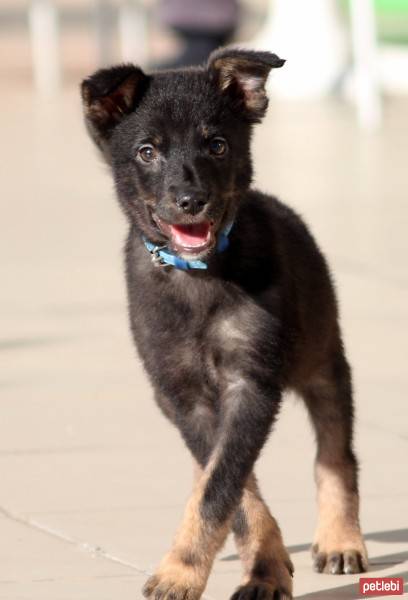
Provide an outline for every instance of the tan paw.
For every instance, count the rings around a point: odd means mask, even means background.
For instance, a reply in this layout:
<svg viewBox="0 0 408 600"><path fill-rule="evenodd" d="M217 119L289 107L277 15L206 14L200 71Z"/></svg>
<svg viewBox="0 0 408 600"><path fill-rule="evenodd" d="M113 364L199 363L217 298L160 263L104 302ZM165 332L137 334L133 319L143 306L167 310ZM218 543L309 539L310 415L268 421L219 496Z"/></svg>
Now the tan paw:
<svg viewBox="0 0 408 600"><path fill-rule="evenodd" d="M292 600L292 581L294 570L292 563L283 546L282 547L282 558L278 559L274 558L258 558L252 571L251 577L240 586L235 592L230 600Z"/></svg>
<svg viewBox="0 0 408 600"><path fill-rule="evenodd" d="M200 573L198 569L192 566L186 565L180 561L167 558L161 564L157 573L148 579L143 589L143 595L150 600L199 600L203 592L206 581Z"/></svg>
<svg viewBox="0 0 408 600"><path fill-rule="evenodd" d="M292 592L284 587L275 585L265 582L253 580L244 585L239 587L233 595L230 600L292 600Z"/></svg>
<svg viewBox="0 0 408 600"><path fill-rule="evenodd" d="M351 536L337 536L331 539L331 535L322 536L321 540L314 543L312 547L312 553L314 570L320 573L337 574L353 574L367 571L368 567L368 560L367 553L363 539L360 532L356 532Z"/></svg>

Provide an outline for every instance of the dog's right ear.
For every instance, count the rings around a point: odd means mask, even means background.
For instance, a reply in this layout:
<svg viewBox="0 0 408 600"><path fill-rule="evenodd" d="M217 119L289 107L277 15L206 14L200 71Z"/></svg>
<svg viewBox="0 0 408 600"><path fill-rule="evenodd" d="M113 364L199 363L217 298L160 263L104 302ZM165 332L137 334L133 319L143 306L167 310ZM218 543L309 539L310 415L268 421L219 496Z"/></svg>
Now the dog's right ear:
<svg viewBox="0 0 408 600"><path fill-rule="evenodd" d="M99 147L103 147L103 142L108 139L114 127L127 115L135 109L147 88L149 79L140 68L132 65L121 65L115 67L99 70L91 76L83 81L81 85L81 92L86 122L92 137Z"/></svg>

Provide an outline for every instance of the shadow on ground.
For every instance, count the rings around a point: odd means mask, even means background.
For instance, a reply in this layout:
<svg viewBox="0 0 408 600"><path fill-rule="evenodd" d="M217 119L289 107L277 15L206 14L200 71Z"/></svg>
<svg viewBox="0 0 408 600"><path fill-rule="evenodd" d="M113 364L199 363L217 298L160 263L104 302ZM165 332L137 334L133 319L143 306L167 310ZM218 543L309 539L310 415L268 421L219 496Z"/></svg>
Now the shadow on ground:
<svg viewBox="0 0 408 600"><path fill-rule="evenodd" d="M394 543L408 542L408 528L368 533L364 536L365 540ZM400 552L388 555L384 555L370 558L370 565L376 567L383 565L388 566L394 564L398 564L408 559L408 550L404 552ZM311 541L310 543L287 546L289 553L292 554L309 550L311 547ZM225 562L239 560L239 556L236 554L224 556L221 560ZM373 568L372 570L379 570Z"/></svg>
<svg viewBox="0 0 408 600"><path fill-rule="evenodd" d="M355 581L353 583L338 587L329 588L301 595L296 597L297 600L358 600L362 597L359 591L358 586ZM370 557L370 566L369 571L377 572L402 563L408 559L408 550L374 557ZM374 532L365 535L365 540L370 540L387 543L401 543L408 542L408 528L402 529ZM288 551L292 554L309 550L311 543L288 546ZM392 577L402 577L405 582L408 578L408 571L397 573L392 573ZM239 560L239 555L229 555L221 559L223 561L232 561ZM404 584L407 586L408 582Z"/></svg>

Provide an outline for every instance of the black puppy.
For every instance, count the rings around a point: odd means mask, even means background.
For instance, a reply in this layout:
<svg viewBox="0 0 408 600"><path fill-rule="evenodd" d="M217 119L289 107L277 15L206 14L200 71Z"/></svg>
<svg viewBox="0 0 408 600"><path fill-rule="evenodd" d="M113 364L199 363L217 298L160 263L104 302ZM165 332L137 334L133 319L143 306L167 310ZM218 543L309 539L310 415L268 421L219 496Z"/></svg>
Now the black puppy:
<svg viewBox="0 0 408 600"><path fill-rule="evenodd" d="M359 525L357 466L352 447L353 409L350 370L345 357L338 322L336 300L327 265L308 230L298 216L274 198L250 189L252 173L250 146L252 126L263 117L268 103L264 87L269 71L285 63L274 54L227 48L213 53L206 67L145 74L132 64L100 70L81 84L87 128L112 170L119 200L131 224L125 254L131 325L135 341L163 412L179 429L196 462L196 484L172 548L144 589L144 596L157 600L196 600L201 597L216 554L232 528L243 563L244 580L232 598L236 600L271 600L291 598L293 569L277 524L263 501L253 473L254 465L278 412L283 390L291 387L304 399L317 435L316 475L320 518L313 547L315 569L332 573L357 573L366 569L367 557Z"/></svg>

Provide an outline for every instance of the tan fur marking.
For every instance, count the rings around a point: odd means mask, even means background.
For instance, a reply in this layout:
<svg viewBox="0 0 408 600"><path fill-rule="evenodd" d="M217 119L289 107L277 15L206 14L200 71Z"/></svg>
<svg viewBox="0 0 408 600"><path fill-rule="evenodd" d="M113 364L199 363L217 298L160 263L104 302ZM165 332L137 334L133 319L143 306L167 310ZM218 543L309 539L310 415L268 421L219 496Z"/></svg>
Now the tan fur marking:
<svg viewBox="0 0 408 600"><path fill-rule="evenodd" d="M229 343L235 345L239 343L245 342L248 340L248 336L246 334L243 330L242 324L239 323L238 319L230 317L219 322L219 337L222 338L223 343Z"/></svg>
<svg viewBox="0 0 408 600"><path fill-rule="evenodd" d="M220 73L220 86L222 91L227 89L235 79L240 83L245 95L245 100L248 108L255 110L261 110L265 109L267 103L267 99L264 87L265 80L267 76L268 68L263 73L253 74L254 66L252 62L245 59L236 57L228 58L223 57L214 62L214 66Z"/></svg>
<svg viewBox="0 0 408 600"><path fill-rule="evenodd" d="M367 554L359 523L359 503L358 494L346 490L347 472L339 472L339 467L335 469L317 462L316 469L316 479L318 490L319 521L314 541L318 546L319 552L324 552L328 554L332 552L344 552L350 550L360 551L365 567L368 563Z"/></svg>
<svg viewBox="0 0 408 600"><path fill-rule="evenodd" d="M224 91L230 84L233 78L239 73L251 73L254 67L253 62L241 57L222 57L214 61L214 68L221 73L221 87Z"/></svg>
<svg viewBox="0 0 408 600"><path fill-rule="evenodd" d="M200 598L206 584L214 558L226 539L230 526L230 521L219 527L212 527L202 519L200 512L200 506L205 487L211 475L214 459L203 472L198 466L196 472L197 480L192 494L187 504L182 524L175 538L172 549L162 560L156 573L147 583L145 587L145 593L148 597L157 588L170 590L174 593L179 592L174 598L187 598L193 600Z"/></svg>
<svg viewBox="0 0 408 600"><path fill-rule="evenodd" d="M201 124L199 128L200 133L202 134L204 138L208 138L209 136L209 129L207 125L203 124Z"/></svg>
<svg viewBox="0 0 408 600"><path fill-rule="evenodd" d="M290 594L292 590L292 578L290 572L294 570L287 551L284 546L280 530L276 521L270 513L260 494L255 478L252 474L245 488L240 507L244 512L248 527L247 533L243 537L235 536L237 546L244 568L244 574L243 585L258 579L252 574L258 563L263 563L269 567L268 572L263 579L259 576L259 580L271 584L274 589L284 587Z"/></svg>

